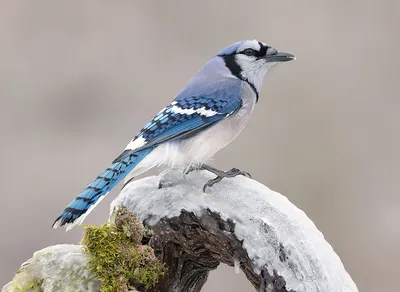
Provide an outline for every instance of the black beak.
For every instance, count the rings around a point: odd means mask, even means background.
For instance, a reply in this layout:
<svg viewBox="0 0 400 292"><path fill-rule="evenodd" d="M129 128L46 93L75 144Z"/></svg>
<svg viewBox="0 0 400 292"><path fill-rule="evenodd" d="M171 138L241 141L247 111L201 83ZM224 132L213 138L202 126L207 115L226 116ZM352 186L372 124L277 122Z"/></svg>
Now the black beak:
<svg viewBox="0 0 400 292"><path fill-rule="evenodd" d="M283 52L277 52L276 54L270 55L266 55L265 58L267 62L284 62L294 60L297 58L295 56L289 53Z"/></svg>

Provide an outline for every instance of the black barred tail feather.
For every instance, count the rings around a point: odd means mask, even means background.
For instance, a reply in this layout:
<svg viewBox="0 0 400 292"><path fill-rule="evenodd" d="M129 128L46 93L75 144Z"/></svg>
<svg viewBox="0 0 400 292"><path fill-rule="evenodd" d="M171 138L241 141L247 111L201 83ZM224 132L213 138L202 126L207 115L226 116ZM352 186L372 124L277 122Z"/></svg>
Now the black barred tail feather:
<svg viewBox="0 0 400 292"><path fill-rule="evenodd" d="M66 230L70 230L76 225L82 223L84 219L90 212L105 196L110 190L114 187L132 170L139 164L146 155L154 149L150 148L148 149L144 149L137 152L130 151L126 151L118 158L101 174L84 189L68 206L53 223L53 228L55 228L66 225Z"/></svg>

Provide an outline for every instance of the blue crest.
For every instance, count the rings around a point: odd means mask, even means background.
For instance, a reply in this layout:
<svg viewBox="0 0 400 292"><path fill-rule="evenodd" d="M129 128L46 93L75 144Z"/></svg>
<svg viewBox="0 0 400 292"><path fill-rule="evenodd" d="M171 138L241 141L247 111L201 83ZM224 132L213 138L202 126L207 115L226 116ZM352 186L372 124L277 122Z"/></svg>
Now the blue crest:
<svg viewBox="0 0 400 292"><path fill-rule="evenodd" d="M242 41L232 44L224 49L218 53L219 56L226 55L230 55L234 53L243 42L245 42L246 41Z"/></svg>

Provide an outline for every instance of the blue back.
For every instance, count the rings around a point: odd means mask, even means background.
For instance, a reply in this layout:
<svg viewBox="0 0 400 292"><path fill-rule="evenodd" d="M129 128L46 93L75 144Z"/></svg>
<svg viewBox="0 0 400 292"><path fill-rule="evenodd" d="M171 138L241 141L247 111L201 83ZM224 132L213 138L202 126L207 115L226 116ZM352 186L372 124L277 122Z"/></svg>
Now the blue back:
<svg viewBox="0 0 400 292"><path fill-rule="evenodd" d="M82 221L89 211L114 187L148 155L160 144L177 139L184 139L201 131L213 125L239 109L242 104L242 81L232 75L221 57L217 56L209 61L189 82L176 97L172 103L167 106L152 119L134 138L142 137L145 141L142 147L135 149L127 149L101 174L84 189L67 207L54 222L53 227L68 225L68 229ZM220 54L234 52L241 43L236 43L223 50ZM204 114L204 110L212 114Z"/></svg>

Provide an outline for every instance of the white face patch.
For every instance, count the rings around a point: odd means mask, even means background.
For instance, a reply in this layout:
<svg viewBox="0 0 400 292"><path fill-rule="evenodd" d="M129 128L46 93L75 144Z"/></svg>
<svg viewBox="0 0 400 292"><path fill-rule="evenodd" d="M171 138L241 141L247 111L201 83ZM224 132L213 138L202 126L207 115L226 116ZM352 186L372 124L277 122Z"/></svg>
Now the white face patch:
<svg viewBox="0 0 400 292"><path fill-rule="evenodd" d="M258 51L262 48L257 40L249 40L244 42L238 47L239 48L235 51L238 53L241 52L247 48L249 48ZM261 43L264 45L267 45L263 43Z"/></svg>
<svg viewBox="0 0 400 292"><path fill-rule="evenodd" d="M183 109L176 105L175 105L171 108L171 112L179 114L184 114L191 115L195 113L208 117L214 116L215 115L219 113L210 109L207 109L204 107L196 109L191 108L187 109Z"/></svg>
<svg viewBox="0 0 400 292"><path fill-rule="evenodd" d="M147 143L146 139L145 139L141 136L138 137L130 142L125 149L126 150L134 150L142 147Z"/></svg>
<svg viewBox="0 0 400 292"><path fill-rule="evenodd" d="M264 79L267 73L276 63L266 62L265 58L257 60L256 58L247 56L242 54L237 54L235 57L237 64L242 68L241 74L243 78L247 79L250 83L254 85L259 93Z"/></svg>
<svg viewBox="0 0 400 292"><path fill-rule="evenodd" d="M268 71L272 68L275 63L265 62L267 61L263 58L258 59L254 56L248 56L244 54L239 54L246 49L252 49L256 51L260 51L261 47L260 43L256 40L250 40L242 43L238 48L236 52L235 59L236 63L242 68L241 73L242 77L249 81L256 89L259 93L264 79ZM262 46L267 46L266 44L261 42Z"/></svg>

